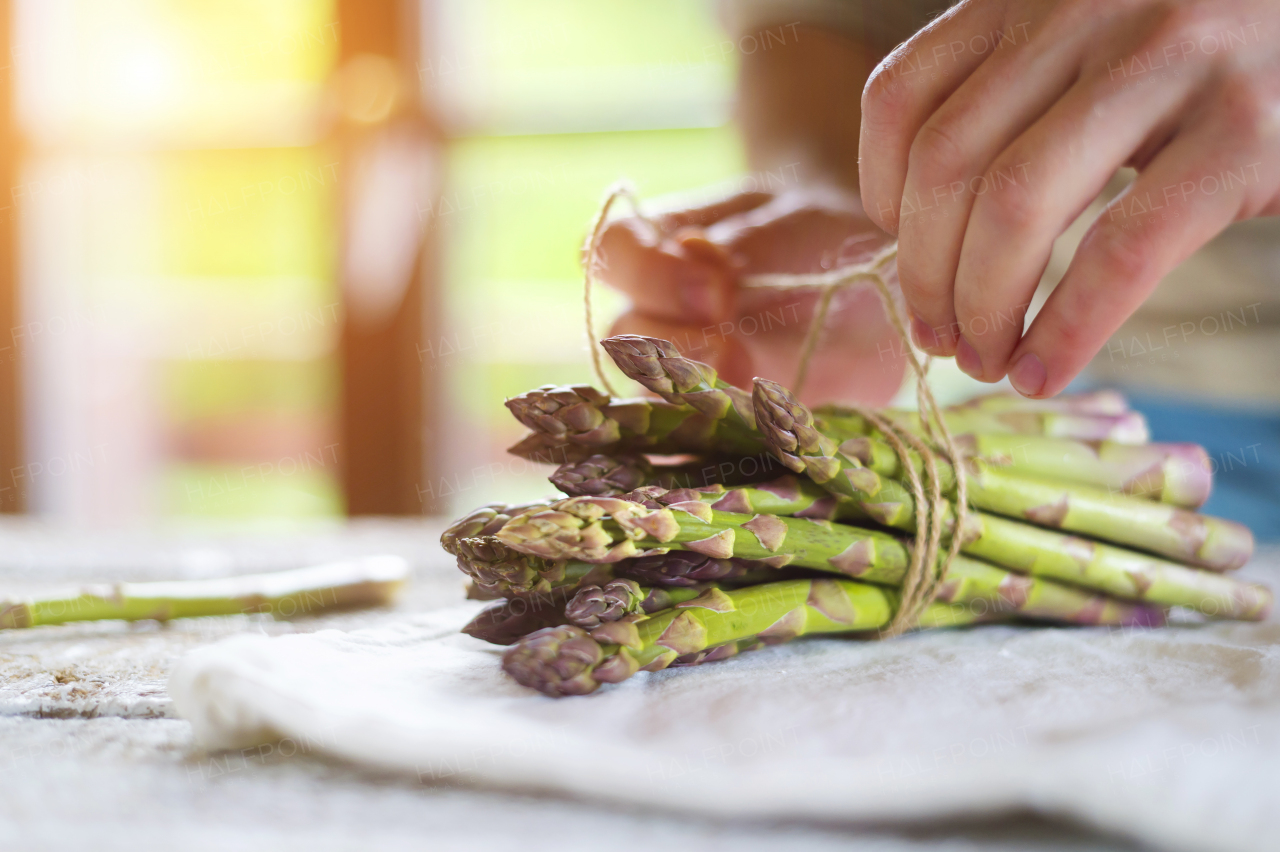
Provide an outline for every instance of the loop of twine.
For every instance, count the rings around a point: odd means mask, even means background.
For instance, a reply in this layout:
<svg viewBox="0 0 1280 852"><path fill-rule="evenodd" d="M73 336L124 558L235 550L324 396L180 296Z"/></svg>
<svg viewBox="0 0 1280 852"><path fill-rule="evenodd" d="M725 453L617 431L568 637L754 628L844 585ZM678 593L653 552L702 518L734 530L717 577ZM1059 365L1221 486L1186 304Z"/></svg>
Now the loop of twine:
<svg viewBox="0 0 1280 852"><path fill-rule="evenodd" d="M598 257L599 243L613 203L620 198L627 199L636 218L644 222L657 232L657 226L643 214L633 186L625 180L619 180L606 190L605 196L589 230L583 250L584 256L584 281L583 300L587 343L594 372L606 392L615 398L618 394L605 374L600 353L601 348L594 332L592 297L593 274Z"/></svg>
<svg viewBox="0 0 1280 852"><path fill-rule="evenodd" d="M923 362L912 344L900 308L882 272L897 255L897 242L892 242L867 261L816 274L773 274L749 276L741 281L743 287L784 289L821 288L821 294L801 349L793 391L798 395L804 384L837 291L863 279L873 283L915 376L919 419L923 438L870 410L856 407L845 407L878 430L897 455L914 501L916 527L910 562L903 579L899 608L890 623L878 635L886 639L912 629L925 609L933 602L963 542L969 513L965 461L957 447L927 380L932 360L925 356ZM612 205L620 196L628 199L636 217L658 231L657 226L643 215L632 186L621 181L610 187L594 220L585 247L584 313L593 369L609 395L617 396L604 372L594 331L591 299L592 277L600 237ZM953 466L956 490L953 526L946 551L940 555L948 507L938 467L939 455ZM925 475L923 480L913 461L912 451L919 457Z"/></svg>

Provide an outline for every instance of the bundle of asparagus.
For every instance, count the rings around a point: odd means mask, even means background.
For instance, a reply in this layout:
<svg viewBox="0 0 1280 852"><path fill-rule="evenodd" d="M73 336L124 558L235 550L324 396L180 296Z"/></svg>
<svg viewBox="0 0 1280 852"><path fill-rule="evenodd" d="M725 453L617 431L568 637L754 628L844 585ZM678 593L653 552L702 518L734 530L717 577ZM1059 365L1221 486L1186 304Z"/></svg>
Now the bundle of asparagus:
<svg viewBox="0 0 1280 852"><path fill-rule="evenodd" d="M602 342L621 371L659 398L615 399L589 386L541 387L511 399L506 406L531 433L510 450L520 456L559 465L549 480L567 496L533 504L484 506L454 523L441 540L471 581L471 597L499 599L463 629L473 636L507 646L503 668L519 682L553 696L585 694L643 671L699 664L813 633L874 636L893 621L911 562L918 507L910 482L928 467L947 502L940 507L945 534L958 538L959 555L930 567L945 572L932 601L913 623L919 629L1013 620L1061 624L1149 627L1163 625L1174 606L1213 618L1260 620L1271 610L1271 591L1227 575L1252 555L1252 534L1240 524L1197 513L1212 487L1209 458L1198 445L1149 443L1145 420L1113 391L1035 401L998 393L946 409L942 415L962 458L923 457L882 430L929 433L915 412L887 410L868 415L834 405L811 410L778 383L756 379L752 393L727 385L710 366L687 359L664 340L622 335ZM970 509L957 529L955 505L957 465L962 465Z"/></svg>

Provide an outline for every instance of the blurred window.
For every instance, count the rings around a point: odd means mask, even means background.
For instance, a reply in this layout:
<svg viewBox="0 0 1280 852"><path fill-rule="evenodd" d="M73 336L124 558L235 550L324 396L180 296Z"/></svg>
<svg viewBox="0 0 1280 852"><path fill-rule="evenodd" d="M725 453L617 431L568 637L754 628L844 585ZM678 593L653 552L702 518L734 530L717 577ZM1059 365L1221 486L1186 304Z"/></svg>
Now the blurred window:
<svg viewBox="0 0 1280 852"><path fill-rule="evenodd" d="M439 336L423 345L423 367L446 372L449 425L444 477L423 485L457 511L491 500L545 495L547 472L503 453L524 431L503 408L503 399L539 384L591 382L583 330L579 252L585 228L608 185L627 176L646 197L734 179L745 161L735 134L728 126L737 45L717 27L710 4L683 0L538 0L437 0L428 3L419 79L430 108L438 111L451 137L446 186L437 197L422 200L421 213L441 227L446 254L445 316ZM600 332L621 307L621 300L600 290Z"/></svg>
<svg viewBox="0 0 1280 852"><path fill-rule="evenodd" d="M337 158L325 139L326 79L339 53L334 0L17 0L16 15L19 118L27 149L22 181L11 192L20 215L24 323L19 330L27 403L25 486L30 510L61 519L104 522L195 516L326 516L341 512L335 430L338 367L335 351L341 320L335 277L337 234Z"/></svg>

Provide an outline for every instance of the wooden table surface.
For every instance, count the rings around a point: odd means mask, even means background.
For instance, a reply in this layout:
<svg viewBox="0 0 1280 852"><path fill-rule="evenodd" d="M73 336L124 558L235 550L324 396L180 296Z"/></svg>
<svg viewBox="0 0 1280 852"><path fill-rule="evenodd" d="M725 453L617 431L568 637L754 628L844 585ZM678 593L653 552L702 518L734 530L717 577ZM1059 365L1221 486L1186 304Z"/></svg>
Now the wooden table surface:
<svg viewBox="0 0 1280 852"><path fill-rule="evenodd" d="M426 785L319 759L297 743L228 754L205 754L195 746L189 724L175 717L164 688L169 670L186 650L243 632L278 634L383 625L413 613L455 603L463 597L460 575L438 546L439 522L376 521L302 527L287 531L247 528L165 532L67 531L24 521L0 521L0 592L20 594L87 582L215 577L289 568L360 555L394 552L412 561L416 578L397 608L279 622L257 615L128 624L105 622L0 632L0 835L5 849L307 849L575 849L615 843L678 848L693 842L702 849L844 849L905 850L1126 849L1125 843L1032 818L992 824L915 826L820 826L774 823L735 825L638 811L622 812L574 802Z"/></svg>

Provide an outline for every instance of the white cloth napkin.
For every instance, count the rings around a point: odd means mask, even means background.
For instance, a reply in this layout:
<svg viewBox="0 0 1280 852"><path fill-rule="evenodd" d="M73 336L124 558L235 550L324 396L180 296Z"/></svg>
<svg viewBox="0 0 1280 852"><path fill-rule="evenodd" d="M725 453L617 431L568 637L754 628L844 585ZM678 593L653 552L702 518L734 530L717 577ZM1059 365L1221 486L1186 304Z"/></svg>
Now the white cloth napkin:
<svg viewBox="0 0 1280 852"><path fill-rule="evenodd" d="M499 670L501 649L456 633L478 607L470 604L407 620L401 627L276 637L243 636L193 651L178 664L168 686L175 705L208 749L264 749L287 740L291 751L316 751L436 783L538 791L665 810L754 818L897 821L995 814L1025 809L1066 817L1176 851L1277 849L1276 814L1280 799L1280 624L1222 624L1154 630L1048 629L998 626L922 633L880 643L830 639L803 640L695 668L645 674L587 697L552 700L517 686Z"/></svg>

